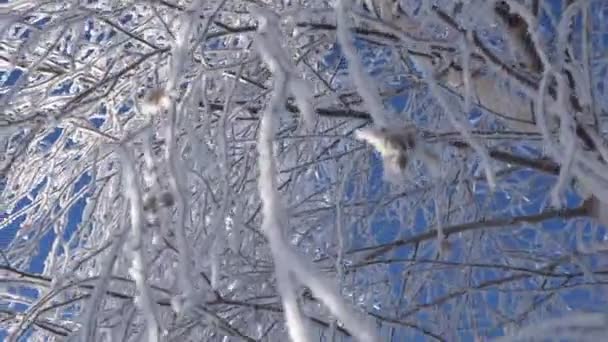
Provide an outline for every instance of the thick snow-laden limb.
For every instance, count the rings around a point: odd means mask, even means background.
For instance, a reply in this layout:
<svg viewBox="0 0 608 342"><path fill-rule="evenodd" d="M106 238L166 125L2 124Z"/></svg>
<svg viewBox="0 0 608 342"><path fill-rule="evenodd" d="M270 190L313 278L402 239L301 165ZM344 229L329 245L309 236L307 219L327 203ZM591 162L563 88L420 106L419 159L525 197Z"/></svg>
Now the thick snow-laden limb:
<svg viewBox="0 0 608 342"><path fill-rule="evenodd" d="M168 82L166 86L170 94L178 88L184 68L187 66L188 56L190 52L190 39L195 20L198 20L200 12L203 8L203 0L195 0L184 13L180 18L180 27L179 31L176 35L172 50L171 67Z"/></svg>
<svg viewBox="0 0 608 342"><path fill-rule="evenodd" d="M266 111L261 119L258 146L260 176L258 181L258 185L262 202L263 221L262 226L264 232L268 239L275 264L275 270L278 291L281 297L286 323L290 338L294 342L312 341L307 323L301 312L298 304L294 285L289 274L290 267L285 263L290 259L283 258L285 254L281 252L284 244L281 227L285 220L281 218L282 212L279 202L279 195L276 189L275 166L273 151L274 124L287 99L287 89L293 77L291 64L287 55L280 47L280 35L277 28L278 24L278 18L276 14L258 6L250 6L250 12L258 18L258 32L255 42L258 52L273 74L274 78L274 90ZM304 116L308 115L303 111Z"/></svg>
<svg viewBox="0 0 608 342"><path fill-rule="evenodd" d="M174 226L175 240L178 251L178 278L181 290L181 295L186 301L185 306L186 312L196 304L191 302L197 299L191 277L192 273L191 266L192 254L186 237L185 228L188 215L190 211L187 198L187 188L179 157L180 151L177 145L177 137L178 111L183 107L178 107L175 99L167 106L168 114L164 132L166 144L166 151L165 158L169 167L168 182L171 193L175 199L176 215L176 221ZM170 75L166 86L167 96L171 96L177 89L188 60L188 56L190 52L190 42L193 29L203 7L203 0L194 0L190 7L180 18L180 28L175 40L172 52Z"/></svg>
<svg viewBox="0 0 608 342"><path fill-rule="evenodd" d="M314 124L315 120L315 111L313 101L313 93L310 85L305 80L291 76L288 84L290 91L295 97L295 102L300 111L301 112L305 127L312 128Z"/></svg>
<svg viewBox="0 0 608 342"><path fill-rule="evenodd" d="M373 326L358 318L355 312L347 308L346 304L336 289L304 263L290 248L284 238L282 230L286 223L286 219L282 216L285 211L280 201L280 195L277 189L276 176L277 171L275 165L273 144L275 124L286 101L286 85L288 81L288 76L284 69L279 64L275 64L274 75L274 88L272 96L267 108L261 120L258 142L259 166L260 173L258 183L262 206L263 219L262 228L269 242L275 264L278 286L285 311L285 315L290 336L293 341L310 341L309 333L297 303L290 272L303 284L307 285L315 296L328 307L330 311L334 314L355 337L362 341L372 341L376 340ZM265 50L265 54L271 55L273 50ZM264 50L263 44L260 48Z"/></svg>
<svg viewBox="0 0 608 342"><path fill-rule="evenodd" d="M362 98L366 108L370 114L376 126L385 128L388 124L383 103L377 87L374 81L366 74L365 69L357 53L357 51L353 42L353 38L349 32L350 22L348 13L351 7L351 0L336 0L335 8L337 19L337 28L336 30L337 38L348 64L348 69L358 91Z"/></svg>
<svg viewBox="0 0 608 342"><path fill-rule="evenodd" d="M285 87L287 80L281 69L278 69L274 76L274 91L266 112L261 119L258 146L260 176L258 182L259 191L262 201L262 207L263 219L262 228L268 239L275 264L277 284L284 308L287 327L292 341L297 342L311 341L308 329L298 306L295 294L295 289L289 276L289 269L294 269L288 263L290 259L286 258L283 250L286 248L281 229L285 221L281 216L284 211L281 207L275 179L276 169L273 152L274 123L286 97Z"/></svg>
<svg viewBox="0 0 608 342"><path fill-rule="evenodd" d="M143 249L143 225L142 198L137 180L135 165L129 153L124 147L120 147L118 151L120 156L123 173L124 189L125 197L129 202L129 211L131 228L131 232L127 246L131 249L132 257L132 264L129 273L133 278L138 292L135 298L135 304L141 311L146 322L147 341L151 342L155 342L159 341L159 325L156 312L155 305L150 288L147 281L146 261Z"/></svg>
<svg viewBox="0 0 608 342"><path fill-rule="evenodd" d="M280 42L283 41L279 28L279 16L275 13L265 8L254 5L249 7L250 13L256 17L258 21L257 35L254 42L258 52L264 62L273 73L280 72L284 73L286 81L284 85L295 98L295 102L299 109L304 123L308 127L312 127L315 120L315 114L313 102L313 92L311 87L307 81L297 76L295 66L288 54L282 47Z"/></svg>
<svg viewBox="0 0 608 342"><path fill-rule="evenodd" d="M274 160L272 143L275 117L283 100L277 100L283 92L279 82L275 81L275 93L267 111L262 118L258 143L260 175L259 182L260 195L262 199L263 229L269 241L277 270L277 279L283 302L286 311L291 311L286 315L291 336L294 341L301 341L302 321L299 311L293 302L291 283L288 277L284 272L290 270L302 284L308 286L313 294L344 324L345 328L361 341L377 341L373 326L358 317L357 313L348 308L346 304L336 289L309 265L303 261L293 252L285 241L282 232L285 221L282 217L284 210L280 202L280 195L277 190L276 179L276 168Z"/></svg>
<svg viewBox="0 0 608 342"><path fill-rule="evenodd" d="M322 302L336 318L342 322L345 328L358 340L364 342L380 341L376 336L375 327L362 317L355 311L349 308L348 304L344 300L334 284L314 269L314 266L303 260L285 244L284 257L294 261L288 266L291 266L294 274L302 284L306 285L310 289L314 296Z"/></svg>

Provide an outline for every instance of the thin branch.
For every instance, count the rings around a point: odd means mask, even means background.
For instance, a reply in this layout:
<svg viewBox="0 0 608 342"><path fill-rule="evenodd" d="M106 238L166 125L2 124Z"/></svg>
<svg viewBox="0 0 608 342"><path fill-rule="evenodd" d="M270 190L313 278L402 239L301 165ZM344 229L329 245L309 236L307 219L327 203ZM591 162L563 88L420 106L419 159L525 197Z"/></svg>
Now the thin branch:
<svg viewBox="0 0 608 342"><path fill-rule="evenodd" d="M539 223L549 219L557 218L566 220L579 217L584 217L589 215L591 202L588 200L578 207L556 210L549 210L536 214L513 217L509 217L489 219L484 219L477 221L459 224L443 228L444 234L448 237L455 234L480 229L493 229L510 227L524 223L531 224ZM366 247L350 251L349 254L367 252L368 254L362 260L372 260L381 256L397 248L434 239L437 234L437 229L431 229L423 233L408 238L396 240L392 242L375 246Z"/></svg>

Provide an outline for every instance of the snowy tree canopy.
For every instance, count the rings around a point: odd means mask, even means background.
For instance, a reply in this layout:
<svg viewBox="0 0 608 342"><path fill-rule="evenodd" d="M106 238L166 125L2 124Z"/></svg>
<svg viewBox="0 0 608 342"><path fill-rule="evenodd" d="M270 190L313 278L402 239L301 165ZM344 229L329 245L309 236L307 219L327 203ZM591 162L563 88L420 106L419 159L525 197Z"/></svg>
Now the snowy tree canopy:
<svg viewBox="0 0 608 342"><path fill-rule="evenodd" d="M361 341L602 340L608 332L608 142L608 2L602 0L90 0L10 0L0 2L0 339L10 341Z"/></svg>

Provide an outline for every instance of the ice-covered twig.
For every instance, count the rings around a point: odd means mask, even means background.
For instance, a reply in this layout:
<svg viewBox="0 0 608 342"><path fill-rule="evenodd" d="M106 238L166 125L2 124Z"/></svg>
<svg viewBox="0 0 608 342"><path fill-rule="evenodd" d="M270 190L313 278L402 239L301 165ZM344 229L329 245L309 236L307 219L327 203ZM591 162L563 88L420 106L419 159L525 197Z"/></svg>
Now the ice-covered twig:
<svg viewBox="0 0 608 342"><path fill-rule="evenodd" d="M316 271L313 266L303 260L290 250L286 249L284 256L294 261L291 265L299 281L310 289L314 296L322 302L337 319L341 321L346 329L352 333L354 337L360 341L373 342L378 340L375 331L375 327L364 319L360 314L349 308L346 302L344 301L339 292L331 282Z"/></svg>
<svg viewBox="0 0 608 342"><path fill-rule="evenodd" d="M591 158L589 153L582 151L576 153L576 142L577 138L574 132L574 122L566 104L567 95L566 82L563 76L554 70L549 63L546 67L539 85L538 95L535 102L536 124L543 138L545 148L551 157L561 164L560 175L557 186L561 187L568 178L570 173L577 177L581 184L603 201L608 202L608 181L604 176L607 170L606 166ZM557 111L560 121L560 137L561 141L557 141L550 132L548 114ZM551 78L555 78L557 85L557 98L554 104L549 108L544 103L551 99L545 95ZM569 153L565 154L560 150L563 148L568 149ZM555 188L554 192L559 192L561 188Z"/></svg>
<svg viewBox="0 0 608 342"><path fill-rule="evenodd" d="M203 7L203 0L194 0L187 11L186 10L180 19L180 28L175 38L175 42L173 43L170 74L166 87L170 94L178 88L184 68L187 66L188 57L190 52L190 42L192 31L195 26L195 20L198 20L200 13L204 7Z"/></svg>
<svg viewBox="0 0 608 342"><path fill-rule="evenodd" d="M220 183L222 198L212 226L213 230L209 237L213 239L213 245L210 252L211 272L211 286L215 291L218 284L220 273L220 254L225 246L226 235L225 224L229 205L232 201L229 175L230 173L227 140L226 132L227 128L227 124L231 109L231 104L236 92L238 80L242 73L242 68L240 68L235 79L234 79L226 97L224 104L224 111L219 121L217 133L217 152L219 159L219 170L222 175Z"/></svg>
<svg viewBox="0 0 608 342"><path fill-rule="evenodd" d="M551 192L551 201L553 206L557 207L561 206L560 202L560 198L564 189L568 184L569 179L570 181L570 174L576 150L576 140L572 139L564 143L566 144L566 148L564 152L564 157L561 163L560 171L558 179Z"/></svg>
<svg viewBox="0 0 608 342"><path fill-rule="evenodd" d="M159 342L159 325L156 312L155 305L149 285L147 282L147 270L145 257L143 247L143 225L142 198L137 181L136 174L135 165L129 153L124 147L120 147L119 150L123 170L125 198L129 199L129 211L131 227L131 232L128 246L131 250L132 256L132 265L129 271L135 282L136 288L138 293L135 298L135 305L141 310L146 322L147 334L147 340L151 342Z"/></svg>
<svg viewBox="0 0 608 342"><path fill-rule="evenodd" d="M490 189L494 189L496 185L495 173L492 166L491 167L490 158L487 149L474 138L471 134L468 123L463 123L449 112L448 115L453 124L461 133L473 149L480 155L485 173ZM472 88L469 41L470 43L472 40L472 35L469 29L463 37L463 76L465 92L464 96L465 100L464 109L465 117L468 117L471 108L472 92Z"/></svg>
<svg viewBox="0 0 608 342"><path fill-rule="evenodd" d="M185 177L181 170L177 138L178 112L181 108L169 97L178 89L184 69L187 65L188 58L190 51L190 42L193 29L196 27L195 22L203 8L203 0L195 0L181 18L181 26L174 43L172 61L169 78L166 88L166 109L168 114L164 132L166 147L165 159L169 167L168 182L172 197L175 198L176 218L174 229L178 253L178 277L182 296L186 302L186 312L196 305L197 296L191 278L192 273L191 268L192 257L185 230L186 221L190 211L187 198L187 187Z"/></svg>
<svg viewBox="0 0 608 342"><path fill-rule="evenodd" d="M97 314L103 303L104 296L109 285L113 269L115 264L126 240L124 236L126 231L125 226L120 226L119 231L114 236L114 240L109 253L105 259L99 276L99 280L96 285L83 315L82 323L82 331L80 335L81 338L86 341L95 341L95 334L97 318Z"/></svg>
<svg viewBox="0 0 608 342"><path fill-rule="evenodd" d="M539 85L539 93L535 102L536 124L543 138L545 146L551 156L555 158L559 162L563 161L561 155L558 150L559 143L553 139L550 133L545 111L545 93L548 83L549 78L553 75L553 70L550 68L545 68L545 71ZM553 204L559 204L559 196L562 188L566 181L566 177L570 168L571 160L567 168L564 167L563 163L560 172L558 181L552 192L552 200ZM575 146L573 141L571 141L569 155L572 156L574 151Z"/></svg>
<svg viewBox="0 0 608 342"><path fill-rule="evenodd" d="M565 11L561 15L559 23L557 29L557 45L562 52L567 51L568 43L568 39L571 32L570 28L575 15L580 11L584 11L585 7L588 6L587 1L571 1ZM558 60L560 64L564 62L565 57L565 53L558 54L559 58Z"/></svg>
<svg viewBox="0 0 608 342"><path fill-rule="evenodd" d="M189 245L186 236L185 227L190 210L189 203L187 197L188 192L179 158L179 151L177 147L177 138L176 133L177 119L175 113L177 109L174 107L170 110L169 121L166 127L165 134L165 139L167 143L166 154L166 159L169 167L168 180L169 187L173 198L175 198L176 218L174 229L178 251L178 277L183 296L189 301L196 301L195 289L192 284L191 277L192 273L191 266L192 259ZM188 303L193 305L195 303Z"/></svg>
<svg viewBox="0 0 608 342"><path fill-rule="evenodd" d="M344 277L344 267L343 262L345 250L343 215L343 206L342 204L345 193L345 189L348 183L350 174L357 163L357 159L355 157L342 172L342 181L341 181L335 198L336 212L335 224L336 228L336 232L338 247L336 261L335 265L337 274L338 283L341 285ZM332 341L335 341L335 335L337 331L336 326L337 322L333 319L330 326L331 330Z"/></svg>
<svg viewBox="0 0 608 342"><path fill-rule="evenodd" d="M453 127L460 132L469 146L473 148L481 158L482 164L488 184L491 189L494 189L496 185L495 174L491 165L489 155L486 148L480 143L477 140L471 133L469 126L467 122L459 118L453 113L453 109L448 106L444 97L435 80L429 77L428 82L431 91L446 114Z"/></svg>
<svg viewBox="0 0 608 342"><path fill-rule="evenodd" d="M469 46L472 39L470 31L467 31L462 40L463 58L463 79L465 91L464 98L464 110L465 120L458 118L449 107L446 102L441 91L438 87L436 80L428 74L428 82L431 90L446 114L453 127L459 131L466 141L475 151L480 156L488 184L491 189L494 189L496 185L495 174L490 162L490 158L487 149L481 144L477 140L472 134L467 120L466 119L471 109L472 89L472 85L470 65L470 51Z"/></svg>

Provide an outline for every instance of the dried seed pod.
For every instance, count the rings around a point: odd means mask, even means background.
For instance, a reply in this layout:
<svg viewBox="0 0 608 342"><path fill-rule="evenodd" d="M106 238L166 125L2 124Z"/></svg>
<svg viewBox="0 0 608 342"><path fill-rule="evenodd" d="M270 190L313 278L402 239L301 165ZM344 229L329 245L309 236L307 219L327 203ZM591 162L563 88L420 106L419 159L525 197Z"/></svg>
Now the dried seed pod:
<svg viewBox="0 0 608 342"><path fill-rule="evenodd" d="M367 128L359 130L355 133L355 137L366 142L374 147L381 155L383 159L383 164L389 177L402 175L408 165L410 160L420 160L428 169L433 177L440 177L440 165L441 159L430 148L420 141L415 128L411 126L391 128Z"/></svg>
<svg viewBox="0 0 608 342"><path fill-rule="evenodd" d="M162 193L160 198L161 204L165 207L170 207L174 205L175 203L174 195L167 191Z"/></svg>
<svg viewBox="0 0 608 342"><path fill-rule="evenodd" d="M374 147L383 157L386 166L402 171L406 168L409 160L408 156L416 147L416 137L414 131L408 127L394 129L384 128L377 129L371 128L362 129L356 132L356 138L365 141Z"/></svg>
<svg viewBox="0 0 608 342"><path fill-rule="evenodd" d="M148 101L161 107L168 107L170 103L170 99L165 89L159 88L152 90L148 96Z"/></svg>
<svg viewBox="0 0 608 342"><path fill-rule="evenodd" d="M608 206L603 203L595 196L591 196L591 197L585 200L584 205L590 217L594 218L599 223L603 225L608 225Z"/></svg>
<svg viewBox="0 0 608 342"><path fill-rule="evenodd" d="M158 215L158 200L156 196L148 194L145 194L143 202L143 209L145 221L147 226L154 226L158 225L160 221Z"/></svg>
<svg viewBox="0 0 608 342"><path fill-rule="evenodd" d="M406 128L398 129L393 129L381 128L380 131L385 135L386 143L389 144L393 144L395 148L399 149L404 151L414 149L416 144L414 132L410 129Z"/></svg>
<svg viewBox="0 0 608 342"><path fill-rule="evenodd" d="M167 110L171 104L171 99L169 95L165 89L161 88L157 88L150 91L146 97L142 108L144 112L149 113L155 113L159 111Z"/></svg>
<svg viewBox="0 0 608 342"><path fill-rule="evenodd" d="M406 154L404 153L400 153L396 156L395 163L399 168L399 169L403 171L407 167L408 159Z"/></svg>
<svg viewBox="0 0 608 342"><path fill-rule="evenodd" d="M151 227L158 226L160 222L158 215L148 215L146 219L146 223L148 227Z"/></svg>
<svg viewBox="0 0 608 342"><path fill-rule="evenodd" d="M143 204L143 208L144 212L156 212L158 209L158 205L157 200L155 196L150 194L146 194L145 196L144 194Z"/></svg>

